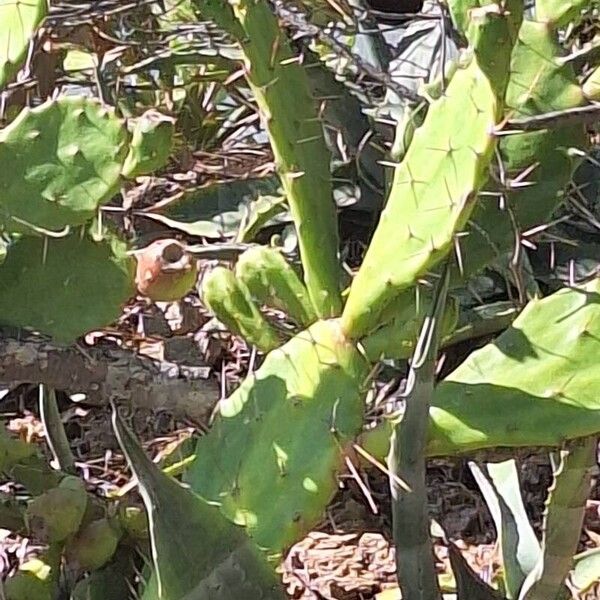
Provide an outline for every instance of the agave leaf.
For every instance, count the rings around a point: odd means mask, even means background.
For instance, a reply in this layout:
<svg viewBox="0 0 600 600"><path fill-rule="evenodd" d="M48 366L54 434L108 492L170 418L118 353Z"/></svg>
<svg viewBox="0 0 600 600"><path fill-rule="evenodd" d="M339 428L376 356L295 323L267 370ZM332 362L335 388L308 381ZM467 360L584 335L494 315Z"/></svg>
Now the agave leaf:
<svg viewBox="0 0 600 600"><path fill-rule="evenodd" d="M393 528L398 579L404 598L417 598L442 599L436 575L432 542L429 534L430 520L427 510L427 492L425 478L426 465L425 448L427 436L428 411L435 384L435 374L449 279L446 265L442 277L438 283L428 312L424 318L408 376L405 413L403 419L396 427L392 437L388 465L390 472L390 487L392 499ZM400 486L399 481L405 482L409 489Z"/></svg>
<svg viewBox="0 0 600 600"><path fill-rule="evenodd" d="M543 538L542 551L537 564L524 583L519 596L519 600L543 600L558 596L561 591L568 597L565 580L573 564L573 557L576 552L580 537L593 471L597 464L598 441L596 436L570 442L559 452L554 470L554 480L548 495L543 527Z"/></svg>
<svg viewBox="0 0 600 600"><path fill-rule="evenodd" d="M456 581L457 600L504 600L503 596L496 590L487 585L469 566L460 551L456 548L454 544L450 543L448 547L450 561Z"/></svg>
<svg viewBox="0 0 600 600"><path fill-rule="evenodd" d="M535 567L542 554L540 546L526 513L521 494L519 478L516 464L513 459L498 463L489 463L482 469L474 462L469 463L473 475L479 486L489 508L496 527L504 568L504 580L508 599L517 598L522 585L528 575Z"/></svg>
<svg viewBox="0 0 600 600"><path fill-rule="evenodd" d="M163 600L237 600L244 598L283 600L284 596L273 572L260 551L241 529L222 516L217 507L210 504L165 474L146 456L138 442L119 415L114 406L112 422L119 443L137 480L149 517L153 566L156 574L156 594L152 599Z"/></svg>

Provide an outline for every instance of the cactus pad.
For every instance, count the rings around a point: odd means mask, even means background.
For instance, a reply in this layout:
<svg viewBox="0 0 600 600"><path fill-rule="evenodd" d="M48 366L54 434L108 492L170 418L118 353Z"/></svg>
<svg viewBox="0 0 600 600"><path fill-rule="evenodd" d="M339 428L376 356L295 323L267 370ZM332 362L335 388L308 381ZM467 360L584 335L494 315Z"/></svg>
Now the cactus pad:
<svg viewBox="0 0 600 600"><path fill-rule="evenodd" d="M587 143L583 126L571 125L543 131L512 135L500 140L499 147L508 189L489 183L486 190L493 193L482 197L472 213L467 236L460 239L461 273L455 273L457 281L474 273L493 260L513 250L515 242L515 225L521 232L546 222L561 201L563 192L578 162L570 153L571 148L585 149ZM512 57L510 78L506 95L506 109L511 117L523 117L576 107L584 103L584 98L571 64L560 60L563 53L554 33L543 24L525 20L522 24ZM504 195L506 204L512 213L499 208L499 191Z"/></svg>
<svg viewBox="0 0 600 600"><path fill-rule="evenodd" d="M67 476L61 482L58 487L54 488L35 498L28 505L26 511L26 519L29 530L37 537L43 541L54 542L60 542L72 535L79 529L88 503L88 499L83 482L75 476Z"/></svg>
<svg viewBox="0 0 600 600"><path fill-rule="evenodd" d="M232 271L224 267L216 267L203 278L201 291L203 301L216 317L233 332L263 351L268 351L279 346L281 342L277 333L267 322L254 303L250 292L245 284L237 278Z"/></svg>
<svg viewBox="0 0 600 600"><path fill-rule="evenodd" d="M237 261L235 271L239 278L245 283L252 294L258 301L271 307L279 309L285 312L300 325L307 327L317 319L306 288L293 269L277 249L260 246L256 246L244 252Z"/></svg>
<svg viewBox="0 0 600 600"><path fill-rule="evenodd" d="M536 20L547 24L554 29L562 27L577 25L585 9L591 9L595 0L536 0L535 7Z"/></svg>
<svg viewBox="0 0 600 600"><path fill-rule="evenodd" d="M308 76L298 57L294 53L267 0L240 0L236 2L197 2L204 16L213 19L240 43L245 59L245 72L270 140L278 170L296 228L306 285L317 314L322 318L339 316L341 308L341 299L339 287L340 269L338 258L338 233L330 172L330 155L326 145L317 102L311 97Z"/></svg>
<svg viewBox="0 0 600 600"><path fill-rule="evenodd" d="M363 386L369 368L365 359L342 335L338 321L319 321L267 356L259 370L247 378L230 397L220 402L217 418L211 430L198 441L195 460L186 475L186 480L197 493L220 504L222 512L231 520L245 526L259 545L274 553L279 553L310 530L321 519L323 510L337 489L336 473L341 466L343 449L361 429L363 410Z"/></svg>
<svg viewBox="0 0 600 600"><path fill-rule="evenodd" d="M0 132L0 168L3 174L0 184L0 225L11 231L31 231L32 227L47 230L62 230L65 226L82 224L95 215L98 207L109 200L118 191L122 167L126 156L129 134L122 121L115 116L114 111L93 100L83 98L65 97L55 101L51 100L33 109L24 109L14 121Z"/></svg>
<svg viewBox="0 0 600 600"><path fill-rule="evenodd" d="M123 167L123 175L128 178L133 178L151 173L166 165L173 147L174 119L163 114L151 108L138 118L128 120L128 127L132 135L129 151Z"/></svg>
<svg viewBox="0 0 600 600"><path fill-rule="evenodd" d="M47 14L48 6L47 0L29 0L25 1L7 0L0 0L0 90L15 76L26 57L29 45L37 28Z"/></svg>
<svg viewBox="0 0 600 600"><path fill-rule="evenodd" d="M81 528L77 533L68 543L66 547L66 556L70 566L86 571L99 569L111 559L115 552L122 533L108 518L101 518L90 523Z"/></svg>
<svg viewBox="0 0 600 600"><path fill-rule="evenodd" d="M132 259L126 255L124 245L116 241L111 242L107 239L96 242L86 235L77 233L58 239L23 237L10 247L5 260L0 267L0 322L14 326L34 329L54 337L58 342L71 342L79 336L92 330L109 324L121 314L122 306L134 292Z"/></svg>
<svg viewBox="0 0 600 600"><path fill-rule="evenodd" d="M354 279L342 319L343 330L351 337L362 337L374 327L386 306L404 289L409 287L447 253L453 243L455 235L463 228L473 207L478 189L485 181L494 146L493 131L498 111L496 97L488 80L479 67L477 60L473 59L468 66L458 69L450 82L445 95L431 105L424 123L415 133L404 160L396 169L389 200L359 272Z"/></svg>
<svg viewBox="0 0 600 600"><path fill-rule="evenodd" d="M451 454L485 448L505 446L559 446L564 440L596 434L600 429L600 381L598 377L597 358L600 352L600 278L577 289L565 288L544 299L531 301L510 328L492 343L475 352L437 387L432 404L429 454Z"/></svg>

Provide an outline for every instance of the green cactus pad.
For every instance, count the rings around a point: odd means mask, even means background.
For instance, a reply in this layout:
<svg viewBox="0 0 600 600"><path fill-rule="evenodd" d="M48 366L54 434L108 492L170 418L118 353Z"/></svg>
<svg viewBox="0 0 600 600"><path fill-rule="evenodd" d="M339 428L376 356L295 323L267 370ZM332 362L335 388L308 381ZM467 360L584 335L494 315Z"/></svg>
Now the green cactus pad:
<svg viewBox="0 0 600 600"><path fill-rule="evenodd" d="M583 93L587 100L591 102L600 102L600 66L597 66L587 78L583 86Z"/></svg>
<svg viewBox="0 0 600 600"><path fill-rule="evenodd" d="M490 447L517 446L560 445L564 440L591 435L600 431L600 379L596 362L600 351L600 278L580 289L564 289L544 299L530 302L511 327L494 342L475 352L436 388L431 410L432 425L429 449L432 454L455 453Z"/></svg>
<svg viewBox="0 0 600 600"><path fill-rule="evenodd" d="M95 215L98 207L109 200L118 191L122 168L128 149L129 134L122 121L116 117L114 111L93 100L77 97L65 97L55 101L51 99L35 109L24 109L14 121L0 132L0 168L3 174L0 184L0 225L11 231L24 231L28 233L36 229L62 231L65 227L84 223Z"/></svg>
<svg viewBox="0 0 600 600"><path fill-rule="evenodd" d="M311 97L308 76L298 57L294 53L268 2L264 0L242 0L232 3L212 1L195 2L205 16L213 19L239 42L245 57L245 72L267 131L281 180L296 227L306 286L317 313L321 318L337 317L341 311L340 280L341 271L338 260L338 229L330 172L330 155L326 145L317 102Z"/></svg>
<svg viewBox="0 0 600 600"><path fill-rule="evenodd" d="M363 387L369 368L365 359L342 335L338 321L319 321L267 356L259 370L247 378L235 392L218 406L218 416L211 430L198 441L195 460L184 478L194 490L207 499L220 503L222 512L232 521L245 526L258 544L273 553L279 553L305 534L322 518L323 511L337 489L336 474L343 463L342 452L361 428L364 398Z"/></svg>
<svg viewBox="0 0 600 600"><path fill-rule="evenodd" d="M261 551L245 534L242 528L234 525L221 514L217 507L205 501L164 473L145 454L139 443L113 407L112 423L119 443L138 482L140 491L148 512L150 524L153 574L141 597L144 600L198 600L202 599L227 600L283 600L285 594Z"/></svg>
<svg viewBox="0 0 600 600"><path fill-rule="evenodd" d="M101 568L111 559L115 552L122 533L108 518L102 518L91 522L80 529L74 537L70 539L66 547L66 557L70 565L75 568L87 571Z"/></svg>
<svg viewBox="0 0 600 600"><path fill-rule="evenodd" d="M28 443L16 437L10 436L3 424L0 427L0 471L5 473L17 463L36 455L36 447L33 443Z"/></svg>
<svg viewBox="0 0 600 600"><path fill-rule="evenodd" d="M584 126L571 126L509 136L500 140L499 148L507 178L517 180L516 184L508 190L500 189L498 185L488 183L487 190L491 195L482 196L472 213L467 235L459 240L461 268L454 271L454 280L457 284L515 247L515 225L521 232L546 222L562 200L562 193L579 161L569 150L573 148L585 150L587 143ZM525 117L556 110L564 110L582 105L585 101L571 64L560 60L563 53L554 33L543 24L525 20L522 24L512 57L510 78L506 95L506 110L511 117ZM513 214L499 207L498 191L504 194L505 202Z"/></svg>
<svg viewBox="0 0 600 600"><path fill-rule="evenodd" d="M219 266L203 277L201 289L203 301L216 317L233 332L263 351L268 351L279 346L281 342L277 333L265 319L254 303L250 292L245 284L237 278L231 270Z"/></svg>
<svg viewBox="0 0 600 600"><path fill-rule="evenodd" d="M480 0L446 0L446 5L447 5L455 28L464 35L466 35L469 27L469 11L480 6Z"/></svg>
<svg viewBox="0 0 600 600"><path fill-rule="evenodd" d="M594 0L536 0L535 7L536 21L549 24L554 30L568 25L573 26L580 22L583 12L587 9L591 9L595 3Z"/></svg>
<svg viewBox="0 0 600 600"><path fill-rule="evenodd" d="M29 571L19 570L12 576L7 579L4 584L4 596L6 600L54 600L54 595L52 585L44 579Z"/></svg>
<svg viewBox="0 0 600 600"><path fill-rule="evenodd" d="M27 56L28 47L38 27L47 14L48 6L47 0L30 0L26 1L6 0L0 0L0 91L15 76Z"/></svg>
<svg viewBox="0 0 600 600"><path fill-rule="evenodd" d="M133 178L154 172L167 164L173 145L173 138L175 127L175 120L151 108L139 117L128 121L128 127L132 135L129 152L123 167L123 175L127 178Z"/></svg>
<svg viewBox="0 0 600 600"><path fill-rule="evenodd" d="M476 351L436 388L430 412L428 456L453 455L500 447L560 446L567 440L596 435L600 430L600 378L597 367L597 358L600 352L600 278L579 289L565 288L547 298L530 302L510 328L493 342ZM374 456L383 458L387 455L393 420L387 420L361 436L359 443Z"/></svg>
<svg viewBox="0 0 600 600"><path fill-rule="evenodd" d="M40 540L53 543L62 541L77 532L81 523L88 503L88 499L84 484L80 479L74 476L67 476L61 482L58 487L54 488L35 498L28 505L26 511L26 522L31 533Z"/></svg>
<svg viewBox="0 0 600 600"><path fill-rule="evenodd" d="M477 191L485 181L494 146L493 131L499 108L491 85L479 67L477 60L473 59L468 66L458 69L450 82L445 95L431 105L424 123L415 133L404 160L396 169L389 199L360 270L354 280L342 319L343 328L347 335L356 338L364 336L374 327L386 306L403 290L411 286L449 251L456 235L464 226L474 205Z"/></svg>
<svg viewBox="0 0 600 600"><path fill-rule="evenodd" d="M376 362L382 359L407 359L412 356L428 303L423 297L417 309L413 303L406 303L403 296L396 315L391 322L380 327L361 341L365 353L372 362ZM458 322L459 311L458 304L455 299L448 297L441 327L441 339L443 340L452 334Z"/></svg>
<svg viewBox="0 0 600 600"><path fill-rule="evenodd" d="M261 246L256 246L244 252L237 261L235 270L236 274L248 287L253 296L260 302L270 307L279 309L285 312L300 325L307 327L316 320L316 315L309 298L307 290L293 269L278 250Z"/></svg>
<svg viewBox="0 0 600 600"><path fill-rule="evenodd" d="M122 306L134 293L134 279L132 258L126 255L124 245L116 241L94 241L89 236L77 233L58 239L31 237L24 237L9 247L5 261L0 266L0 322L14 326L34 329L51 336L58 342L71 342L81 335L111 323L121 314Z"/></svg>

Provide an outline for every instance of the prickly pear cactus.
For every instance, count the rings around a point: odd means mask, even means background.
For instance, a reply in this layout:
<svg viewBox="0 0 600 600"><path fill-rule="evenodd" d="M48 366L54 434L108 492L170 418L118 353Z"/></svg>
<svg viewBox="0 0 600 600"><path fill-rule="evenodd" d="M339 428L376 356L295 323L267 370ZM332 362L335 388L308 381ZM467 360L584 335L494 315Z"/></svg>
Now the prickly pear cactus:
<svg viewBox="0 0 600 600"><path fill-rule="evenodd" d="M474 352L436 388L432 404L429 450L430 454L452 454L493 447L534 446L560 446L563 440L594 435L600 428L600 405L597 384L597 357L600 350L600 278L574 290L565 288L546 298L530 302L510 328L492 343Z"/></svg>
<svg viewBox="0 0 600 600"><path fill-rule="evenodd" d="M151 108L139 117L128 120L128 127L131 133L131 140L127 157L123 166L123 175L127 178L133 178L150 173L164 166L168 161L173 145L173 138L175 127L175 120L171 117Z"/></svg>
<svg viewBox="0 0 600 600"><path fill-rule="evenodd" d="M53 543L62 541L77 532L82 521L88 502L88 497L83 483L78 477L66 476L58 486L33 499L26 508L26 519L29 531L40 540Z"/></svg>
<svg viewBox="0 0 600 600"><path fill-rule="evenodd" d="M277 249L259 246L249 249L241 255L236 264L235 273L247 286L254 297L261 303L285 312L300 325L307 327L317 319L306 288L296 273Z"/></svg>
<svg viewBox="0 0 600 600"><path fill-rule="evenodd" d="M496 258L500 257L514 249L516 230L523 231L547 221L563 198L563 192L579 160L571 150L584 151L588 144L583 125L568 125L547 130L508 136L499 142L499 152L503 165L504 182L500 184L491 183L486 186L487 194L481 197L471 217L467 235L459 240L460 268L455 269L455 281L462 281ZM512 56L510 77L506 95L506 111L512 118L531 116L557 110L564 110L583 105L585 100L572 65L560 60L564 53L560 48L557 33L542 23L524 19ZM507 208L501 208L499 199L502 195Z"/></svg>
<svg viewBox="0 0 600 600"><path fill-rule="evenodd" d="M427 299L422 297L415 310L415 304L405 302L405 298L401 298L395 318L390 322L383 325L360 341L367 357L374 363L384 358L389 359L407 359L412 356L427 307ZM441 326L441 339L443 340L452 334L458 322L459 310L457 300L448 297Z"/></svg>
<svg viewBox="0 0 600 600"><path fill-rule="evenodd" d="M364 405L364 385L369 369L368 363L354 346L343 336L338 320L318 322L269 354L258 371L246 379L230 397L220 402L216 420L210 431L199 439L195 459L185 477L186 482L203 497L219 504L223 513L234 522L244 526L257 543L272 553L279 553L311 529L322 516L322 511L337 489L336 474L342 463L342 453L361 428Z"/></svg>
<svg viewBox="0 0 600 600"><path fill-rule="evenodd" d="M278 334L262 315L255 304L247 287L232 271L224 267L216 267L203 278L201 292L203 301L216 317L234 333L240 336L261 350L267 352L279 346L281 342Z"/></svg>
<svg viewBox="0 0 600 600"><path fill-rule="evenodd" d="M50 566L40 559L32 559L21 565L18 571L4 583L3 588L4 596L6 600L52 600L55 598L54 589L51 580L55 576Z"/></svg>
<svg viewBox="0 0 600 600"><path fill-rule="evenodd" d="M48 6L47 0L29 0L25 2L20 2L13 0L0 0L0 91L16 75L26 57L29 45L38 27L47 14Z"/></svg>
<svg viewBox="0 0 600 600"><path fill-rule="evenodd" d="M195 0L196 4L204 16L212 19L239 42L244 54L246 76L260 110L272 147L279 173L296 227L306 286L317 313L321 318L338 316L341 309L340 282L340 268L338 260L338 234L330 173L330 157L325 141L317 104L310 94L308 77L298 58L294 54L267 0L244 0L225 2Z"/></svg>
<svg viewBox="0 0 600 600"><path fill-rule="evenodd" d="M99 206L108 201L118 191L122 169L128 150L129 133L123 123L112 110L93 100L77 97L64 97L57 100L50 100L33 109L24 109L14 121L0 132L0 168L3 174L0 184L0 226L6 230L30 233L40 230L62 231L66 226L83 224L94 216Z"/></svg>
<svg viewBox="0 0 600 600"><path fill-rule="evenodd" d="M554 29L576 24L579 20L584 10L592 7L594 0L536 0L535 7L535 16L537 21L547 24Z"/></svg>
<svg viewBox="0 0 600 600"><path fill-rule="evenodd" d="M600 66L598 66L587 78L583 86L583 93L587 100L591 102L600 102Z"/></svg>
<svg viewBox="0 0 600 600"><path fill-rule="evenodd" d="M7 472L15 464L36 454L36 449L34 445L18 438L9 436L4 423L0 423L0 471Z"/></svg>
<svg viewBox="0 0 600 600"><path fill-rule="evenodd" d="M118 525L107 518L101 518L90 523L81 528L73 538L66 545L66 555L69 565L83 571L95 570L101 568L113 557L122 534Z"/></svg>
<svg viewBox="0 0 600 600"><path fill-rule="evenodd" d="M487 180L488 168L495 146L494 128L500 117L512 44L511 33L512 25L508 16L490 10L480 14L471 34L475 50L467 65L460 65L450 82L444 95L430 106L424 123L415 133L402 163L396 168L389 199L362 265L352 284L349 297L342 316L342 326L347 335L357 339L369 333L379 321L386 306L438 262L451 248L457 235L465 226L474 207L478 191ZM493 60L481 50L491 46L495 47Z"/></svg>
<svg viewBox="0 0 600 600"><path fill-rule="evenodd" d="M134 293L133 259L127 255L125 246L116 240L108 238L96 241L86 234L77 233L60 238L23 237L8 248L6 259L0 266L0 322L19 327L28 327L49 335L59 342L71 342L79 336L113 322L121 313L122 306Z"/></svg>

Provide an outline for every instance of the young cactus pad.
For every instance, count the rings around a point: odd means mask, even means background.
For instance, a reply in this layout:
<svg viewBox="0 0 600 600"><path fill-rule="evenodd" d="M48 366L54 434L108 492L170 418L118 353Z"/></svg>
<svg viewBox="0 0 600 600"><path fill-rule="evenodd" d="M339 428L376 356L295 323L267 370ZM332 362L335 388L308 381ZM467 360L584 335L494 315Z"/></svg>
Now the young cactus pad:
<svg viewBox="0 0 600 600"><path fill-rule="evenodd" d="M299 324L306 327L317 319L306 288L293 269L284 258L279 250L262 246L255 246L244 252L237 261L235 271L239 278L245 283L252 294L259 302L284 311Z"/></svg>
<svg viewBox="0 0 600 600"><path fill-rule="evenodd" d="M83 224L94 216L99 206L108 201L118 191L122 169L128 150L129 134L122 120L116 117L114 110L104 107L97 101L80 97L64 97L57 100L50 100L33 109L25 108L10 125L0 131L0 169L3 175L0 181L0 225L9 230L30 232L35 229L61 231L67 226Z"/></svg>
<svg viewBox="0 0 600 600"><path fill-rule="evenodd" d="M175 126L175 120L151 108L139 117L129 120L128 127L132 134L130 146L123 168L123 175L128 178L133 178L151 173L165 165L168 161L173 145L173 138Z"/></svg>
<svg viewBox="0 0 600 600"><path fill-rule="evenodd" d="M29 504L26 511L26 519L29 530L42 541L51 542L61 542L78 531L88 503L88 497L83 482L76 476L66 476L58 486L33 499Z"/></svg>
<svg viewBox="0 0 600 600"><path fill-rule="evenodd" d="M205 276L202 282L202 298L204 302L217 318L233 332L261 350L266 352L279 346L281 342L277 333L271 325L267 322L254 303L250 292L245 284L235 276L233 272L227 268L218 266Z"/></svg>
<svg viewBox="0 0 600 600"><path fill-rule="evenodd" d="M318 322L269 354L258 371L247 378L230 397L220 402L217 417L210 431L198 441L195 459L185 477L186 482L204 498L219 503L224 514L236 523L244 525L258 544L273 553L280 553L307 532L322 518L323 510L337 489L336 473L342 463L342 452L361 429L364 404L363 386L369 371L368 363L352 344L342 336L338 320Z"/></svg>
<svg viewBox="0 0 600 600"><path fill-rule="evenodd" d="M245 71L266 128L297 232L306 285L314 307L321 318L337 317L341 309L340 280L340 268L338 260L338 230L330 172L330 156L325 141L317 103L310 95L308 76L298 57L294 53L267 0L239 0L228 2L209 0L196 0L196 4L205 16L213 19L239 41L245 57Z"/></svg>
<svg viewBox="0 0 600 600"><path fill-rule="evenodd" d="M424 123L415 133L404 160L396 169L389 199L362 265L352 284L349 297L342 318L342 326L345 333L352 338L362 337L374 328L386 306L403 290L412 285L449 251L456 235L465 225L473 207L478 189L486 180L488 167L494 148L493 130L498 114L498 102L489 81L474 57L466 67L459 68L451 80L445 95L431 105Z"/></svg>

